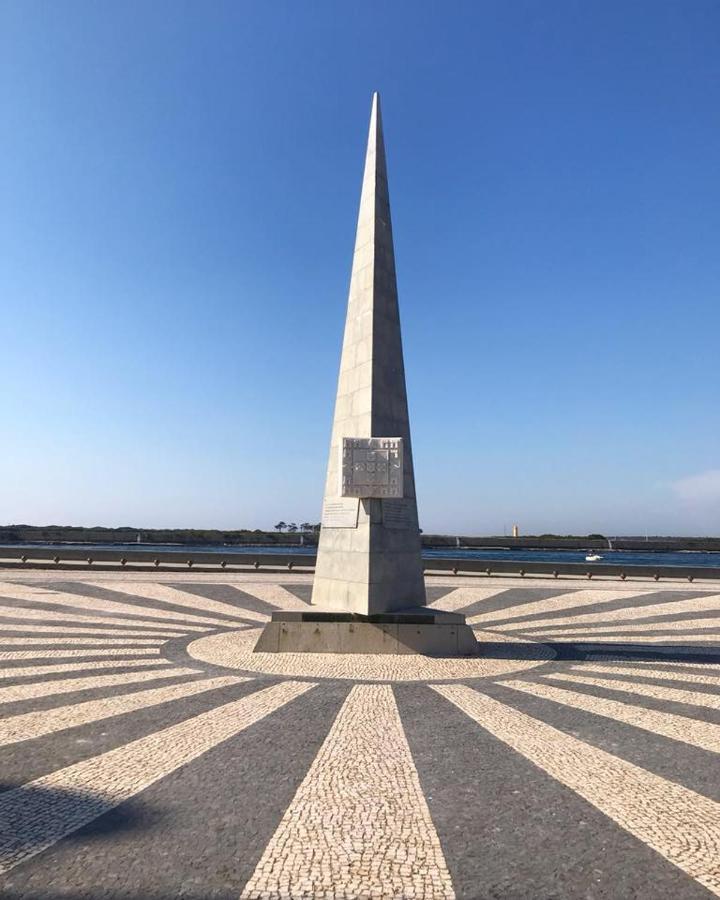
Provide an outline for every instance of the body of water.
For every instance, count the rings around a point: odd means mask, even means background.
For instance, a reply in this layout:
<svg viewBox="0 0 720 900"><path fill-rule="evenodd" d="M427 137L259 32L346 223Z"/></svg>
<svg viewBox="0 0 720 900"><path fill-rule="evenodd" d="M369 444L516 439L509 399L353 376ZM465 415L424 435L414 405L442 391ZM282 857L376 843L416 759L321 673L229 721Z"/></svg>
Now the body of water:
<svg viewBox="0 0 720 900"><path fill-rule="evenodd" d="M16 549L68 549L88 551L99 550L164 552L193 553L293 554L312 555L316 553L316 546L282 545L198 546L135 543L125 544L111 544L36 543L27 545L7 544L1 546ZM568 550L494 549L480 549L446 547L434 549L426 547L423 551L423 558L468 559L494 561L539 562L558 563L584 563L588 551ZM627 566L635 565L720 567L720 552L694 551L663 551L655 552L604 550L599 552L602 558L599 562Z"/></svg>
<svg viewBox="0 0 720 900"><path fill-rule="evenodd" d="M502 550L488 549L484 550L457 548L426 549L422 550L424 558L448 558L486 560L502 560L522 562L576 563L585 563L587 554L592 551L578 550L546 550L514 549ZM656 552L602 550L596 551L601 557L600 563L628 566L636 565L720 567L720 552L692 551L660 551Z"/></svg>

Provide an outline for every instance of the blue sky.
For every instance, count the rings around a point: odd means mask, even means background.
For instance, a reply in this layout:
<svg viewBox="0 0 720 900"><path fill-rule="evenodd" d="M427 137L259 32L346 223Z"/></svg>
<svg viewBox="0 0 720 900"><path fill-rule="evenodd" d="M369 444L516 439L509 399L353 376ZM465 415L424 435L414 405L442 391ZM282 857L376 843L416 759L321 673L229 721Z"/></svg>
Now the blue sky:
<svg viewBox="0 0 720 900"><path fill-rule="evenodd" d="M0 2L0 344L2 355L0 438L0 522L240 528L319 519L371 92L382 93L421 524L427 532L500 533L517 521L522 532L715 533L720 532L720 364L720 5L714 0L624 2L255 2Z"/></svg>

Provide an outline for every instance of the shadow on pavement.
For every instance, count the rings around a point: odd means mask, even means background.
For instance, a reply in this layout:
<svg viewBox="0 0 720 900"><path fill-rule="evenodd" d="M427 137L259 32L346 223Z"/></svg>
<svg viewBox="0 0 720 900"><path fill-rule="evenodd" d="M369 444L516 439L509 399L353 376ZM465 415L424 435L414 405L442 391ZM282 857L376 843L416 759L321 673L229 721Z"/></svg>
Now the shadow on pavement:
<svg viewBox="0 0 720 900"><path fill-rule="evenodd" d="M595 661L608 658L613 660L675 662L706 664L710 663L715 664L720 663L720 648L704 647L699 644L682 645L672 644L667 645L634 643L570 642L502 642L480 641L481 656L494 659L532 660L538 658L540 648L551 652L556 660L582 660Z"/></svg>
<svg viewBox="0 0 720 900"><path fill-rule="evenodd" d="M8 786L0 783L0 872L4 866L12 866L51 846L61 839L70 840L77 838L99 837L130 829L147 828L156 817L144 809L135 808L130 800L117 805L115 800L99 794L68 790L34 784Z"/></svg>

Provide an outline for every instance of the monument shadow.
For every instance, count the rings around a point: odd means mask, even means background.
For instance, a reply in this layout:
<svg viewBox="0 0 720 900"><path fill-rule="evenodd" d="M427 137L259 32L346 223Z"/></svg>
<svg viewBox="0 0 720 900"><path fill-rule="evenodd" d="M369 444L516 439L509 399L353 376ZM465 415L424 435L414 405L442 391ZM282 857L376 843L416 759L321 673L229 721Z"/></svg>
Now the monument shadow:
<svg viewBox="0 0 720 900"><path fill-rule="evenodd" d="M480 644L482 657L496 659L529 660L538 658L538 648L545 648L554 654L553 659L557 661L597 661L601 657L611 657L615 660L624 661L638 661L675 662L705 664L720 664L720 649L704 648L700 645L654 644L652 646L635 643L558 641L552 642L495 642L482 640Z"/></svg>

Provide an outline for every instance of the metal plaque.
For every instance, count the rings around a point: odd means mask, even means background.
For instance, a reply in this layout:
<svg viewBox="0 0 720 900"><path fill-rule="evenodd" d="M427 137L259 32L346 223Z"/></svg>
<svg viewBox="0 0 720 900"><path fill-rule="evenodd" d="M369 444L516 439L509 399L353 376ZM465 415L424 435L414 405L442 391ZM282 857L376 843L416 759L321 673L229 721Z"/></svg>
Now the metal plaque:
<svg viewBox="0 0 720 900"><path fill-rule="evenodd" d="M370 498L403 498L403 438L374 438L343 438L341 474L341 493L343 497Z"/></svg>
<svg viewBox="0 0 720 900"><path fill-rule="evenodd" d="M383 525L388 529L407 530L414 526L411 514L411 508L412 500L408 499L382 499L382 509Z"/></svg>
<svg viewBox="0 0 720 900"><path fill-rule="evenodd" d="M357 528L359 507L359 500L352 498L340 498L334 499L326 500L323 506L321 524L323 528Z"/></svg>

